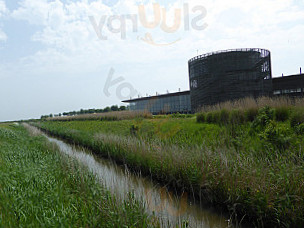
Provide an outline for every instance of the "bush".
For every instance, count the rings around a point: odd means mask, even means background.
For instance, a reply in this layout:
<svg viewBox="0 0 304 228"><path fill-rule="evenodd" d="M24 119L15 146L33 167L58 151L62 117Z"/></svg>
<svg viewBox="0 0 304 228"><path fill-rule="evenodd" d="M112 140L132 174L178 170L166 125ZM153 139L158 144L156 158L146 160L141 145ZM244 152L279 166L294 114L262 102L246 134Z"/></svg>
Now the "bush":
<svg viewBox="0 0 304 228"><path fill-rule="evenodd" d="M290 130L287 128L283 126L278 125L275 121L271 120L270 120L267 125L265 129L260 135L261 138L270 143L275 147L278 149L286 149L290 145L291 137L289 136L290 134Z"/></svg>
<svg viewBox="0 0 304 228"><path fill-rule="evenodd" d="M119 120L117 116L103 116L105 117L101 117L100 120L103 121L118 121Z"/></svg>
<svg viewBox="0 0 304 228"><path fill-rule="evenodd" d="M256 129L256 127L260 127L264 128L270 121L274 119L274 109L273 109L268 106L266 106L258 111L258 114L253 123L253 125Z"/></svg>
<svg viewBox="0 0 304 228"><path fill-rule="evenodd" d="M276 121L280 121L283 122L288 120L289 118L289 108L287 107L279 107L275 109L275 119Z"/></svg>
<svg viewBox="0 0 304 228"><path fill-rule="evenodd" d="M179 118L181 114L178 112L176 113L175 113L168 115L168 117L173 118Z"/></svg>
<svg viewBox="0 0 304 228"><path fill-rule="evenodd" d="M214 113L211 112L207 113L206 118L206 122L209 123L213 123L213 114Z"/></svg>
<svg viewBox="0 0 304 228"><path fill-rule="evenodd" d="M195 115L189 114L181 114L178 112L170 115L168 115L168 117L173 118L191 118Z"/></svg>
<svg viewBox="0 0 304 228"><path fill-rule="evenodd" d="M191 118L195 116L192 114L186 114L186 116L185 114L186 118Z"/></svg>
<svg viewBox="0 0 304 228"><path fill-rule="evenodd" d="M222 109L220 113L220 123L223 124L228 124L229 122L229 113L226 109Z"/></svg>
<svg viewBox="0 0 304 228"><path fill-rule="evenodd" d="M139 130L139 126L133 124L130 129L130 134L133 136L137 136Z"/></svg>
<svg viewBox="0 0 304 228"><path fill-rule="evenodd" d="M304 123L304 116L303 112L299 111L294 112L291 116L290 120L290 124L292 128L295 128Z"/></svg>
<svg viewBox="0 0 304 228"><path fill-rule="evenodd" d="M199 113L198 115L197 113L196 119L198 123L204 123L206 121L206 117L205 113Z"/></svg>
<svg viewBox="0 0 304 228"><path fill-rule="evenodd" d="M215 123L220 123L221 117L221 112L220 111L216 111L212 113L212 122Z"/></svg>
<svg viewBox="0 0 304 228"><path fill-rule="evenodd" d="M300 124L300 125L296 127L296 133L300 135L303 135L304 133L304 123Z"/></svg>
<svg viewBox="0 0 304 228"><path fill-rule="evenodd" d="M248 122L253 122L258 114L258 108L250 108L246 110L245 113L245 120Z"/></svg>
<svg viewBox="0 0 304 228"><path fill-rule="evenodd" d="M241 124L243 124L245 121L245 116L244 112L243 112L240 110L233 110L230 112L229 121L230 123L234 125Z"/></svg>

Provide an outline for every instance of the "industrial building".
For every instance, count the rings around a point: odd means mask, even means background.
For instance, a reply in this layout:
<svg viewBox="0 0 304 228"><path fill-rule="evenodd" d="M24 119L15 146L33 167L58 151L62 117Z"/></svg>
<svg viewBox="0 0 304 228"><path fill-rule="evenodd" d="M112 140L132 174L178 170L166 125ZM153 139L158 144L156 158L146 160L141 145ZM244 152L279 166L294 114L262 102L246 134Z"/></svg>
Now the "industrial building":
<svg viewBox="0 0 304 228"><path fill-rule="evenodd" d="M201 55L189 60L188 64L189 66L190 92L192 110L195 112L202 106L207 105L211 105L229 100L238 99L251 96L256 98L262 96L270 96L272 93L272 81L270 51L262 49L237 49L235 50L229 50Z"/></svg>
<svg viewBox="0 0 304 228"><path fill-rule="evenodd" d="M191 111L190 91L183 91L185 92L169 93L167 94L148 97L140 98L124 101L122 102L130 103L130 110L146 110L152 113L152 114L169 113L190 113Z"/></svg>
<svg viewBox="0 0 304 228"><path fill-rule="evenodd" d="M154 114L165 113L193 113L199 110L203 106L212 105L226 101L249 97L257 98L263 96L278 96L282 95L297 96L303 96L304 88L304 75L298 75L286 76L278 78L272 78L271 59L271 55L270 51L263 49L251 49L239 49L220 51L197 56L188 61L190 91L179 92L162 95L151 96L127 100L122 102L129 103L131 110L145 110Z"/></svg>
<svg viewBox="0 0 304 228"><path fill-rule="evenodd" d="M294 97L299 97L304 96L304 74L301 74L301 71L300 74L296 75L285 76L274 78L273 79L273 95L275 96L279 96L286 95Z"/></svg>

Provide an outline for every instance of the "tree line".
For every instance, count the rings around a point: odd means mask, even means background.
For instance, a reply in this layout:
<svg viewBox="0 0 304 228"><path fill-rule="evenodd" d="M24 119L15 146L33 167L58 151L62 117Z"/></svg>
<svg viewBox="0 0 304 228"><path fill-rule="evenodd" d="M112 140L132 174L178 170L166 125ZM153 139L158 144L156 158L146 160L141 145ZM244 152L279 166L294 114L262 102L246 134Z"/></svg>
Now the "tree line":
<svg viewBox="0 0 304 228"><path fill-rule="evenodd" d="M128 109L128 106L122 106L118 107L117 105L112 105L114 106L103 108L105 109L81 109L78 111L62 112L64 113L55 114L43 115L42 114L41 119L56 117L67 116L72 116L86 114L103 113L117 111L124 111Z"/></svg>

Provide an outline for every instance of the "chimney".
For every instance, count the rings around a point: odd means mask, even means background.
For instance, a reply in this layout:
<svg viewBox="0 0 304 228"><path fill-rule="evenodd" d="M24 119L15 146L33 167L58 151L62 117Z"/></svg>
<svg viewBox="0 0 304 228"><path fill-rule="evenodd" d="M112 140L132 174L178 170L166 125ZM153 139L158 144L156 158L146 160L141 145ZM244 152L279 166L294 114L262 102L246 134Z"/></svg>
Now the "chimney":
<svg viewBox="0 0 304 228"><path fill-rule="evenodd" d="M302 70L300 66L300 76L302 74Z"/></svg>

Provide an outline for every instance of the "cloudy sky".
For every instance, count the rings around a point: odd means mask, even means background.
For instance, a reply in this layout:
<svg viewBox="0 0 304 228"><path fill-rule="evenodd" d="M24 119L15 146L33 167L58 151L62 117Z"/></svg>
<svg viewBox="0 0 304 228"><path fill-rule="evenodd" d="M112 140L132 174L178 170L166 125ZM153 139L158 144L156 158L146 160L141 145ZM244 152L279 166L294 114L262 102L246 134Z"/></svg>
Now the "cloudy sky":
<svg viewBox="0 0 304 228"><path fill-rule="evenodd" d="M38 118L44 114L57 113L85 108L101 108L115 104L121 105L120 100L125 97L159 93L172 92L189 89L187 61L196 55L226 49L256 47L269 49L272 53L273 76L295 74L299 72L299 67L304 67L304 2L300 0L203 0L181 1L177 0L161 1L153 1L137 0L133 1L107 0L0 0L0 121Z"/></svg>

